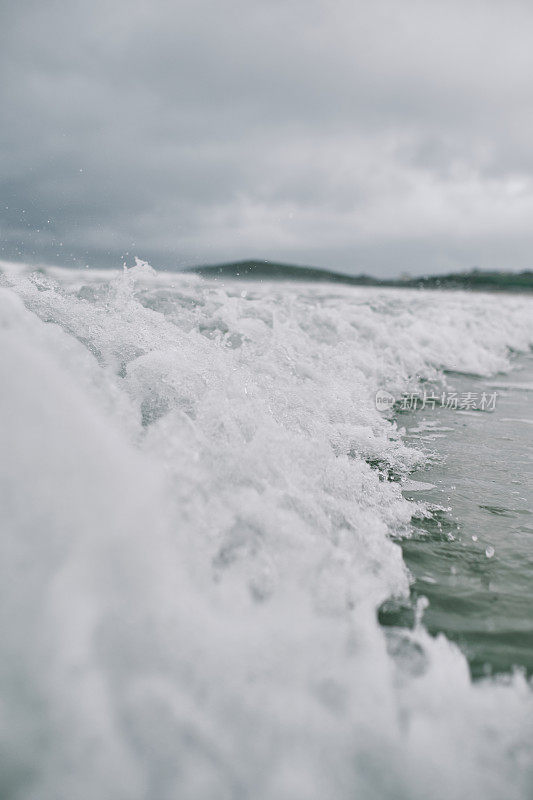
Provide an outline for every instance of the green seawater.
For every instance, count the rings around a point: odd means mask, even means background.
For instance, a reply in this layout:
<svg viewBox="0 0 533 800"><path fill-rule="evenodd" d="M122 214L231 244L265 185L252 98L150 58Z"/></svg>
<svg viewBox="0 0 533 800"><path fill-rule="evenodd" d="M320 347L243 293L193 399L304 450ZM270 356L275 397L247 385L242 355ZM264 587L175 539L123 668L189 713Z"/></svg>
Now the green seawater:
<svg viewBox="0 0 533 800"><path fill-rule="evenodd" d="M497 393L494 411L466 410L440 407L398 412L398 424L405 427L405 441L431 454L427 466L411 476L412 480L427 485L405 484L404 496L429 504L428 518L413 519L411 537L401 539L404 557L413 579L410 604L387 601L380 611L380 621L386 625L413 625L415 602L424 596L429 602L422 621L431 634L442 632L461 647L468 659L473 677L511 671L515 666L524 669L528 675L533 674L533 354L516 358L512 372L489 379L451 373L447 375L447 393L455 389L459 395L470 392L480 400L483 392L488 396Z"/></svg>

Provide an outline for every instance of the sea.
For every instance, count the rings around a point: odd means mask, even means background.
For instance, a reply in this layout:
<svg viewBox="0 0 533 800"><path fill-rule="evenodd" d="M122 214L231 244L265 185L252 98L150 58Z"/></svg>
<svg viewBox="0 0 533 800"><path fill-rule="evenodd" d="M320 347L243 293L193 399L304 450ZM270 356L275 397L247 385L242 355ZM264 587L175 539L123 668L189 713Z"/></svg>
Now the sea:
<svg viewBox="0 0 533 800"><path fill-rule="evenodd" d="M71 269L0 262L0 797L19 800L345 800L530 800L533 788L533 295L359 287L300 281L219 279L156 270L140 260L123 270Z"/></svg>

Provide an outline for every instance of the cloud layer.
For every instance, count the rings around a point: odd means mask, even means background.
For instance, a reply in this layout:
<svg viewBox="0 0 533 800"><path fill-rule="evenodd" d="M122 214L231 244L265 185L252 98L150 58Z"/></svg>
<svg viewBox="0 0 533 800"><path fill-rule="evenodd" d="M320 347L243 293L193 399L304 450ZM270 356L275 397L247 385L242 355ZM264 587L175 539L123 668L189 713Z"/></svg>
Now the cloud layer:
<svg viewBox="0 0 533 800"><path fill-rule="evenodd" d="M115 266L125 254L136 254L163 268L252 256L392 275L402 271L431 272L472 267L515 269L533 267L533 138L533 7L529 2L415 0L359 2L339 0L247 0L68 2L3 2L0 50L2 115L0 165L2 184L0 227L3 256Z"/></svg>

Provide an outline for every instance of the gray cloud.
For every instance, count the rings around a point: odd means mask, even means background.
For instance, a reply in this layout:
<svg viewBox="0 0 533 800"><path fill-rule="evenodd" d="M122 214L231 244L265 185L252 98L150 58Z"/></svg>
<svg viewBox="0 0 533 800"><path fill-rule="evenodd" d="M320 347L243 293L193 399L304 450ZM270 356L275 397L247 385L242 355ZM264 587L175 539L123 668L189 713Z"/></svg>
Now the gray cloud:
<svg viewBox="0 0 533 800"><path fill-rule="evenodd" d="M481 267L524 268L532 265L533 172L532 137L533 6L526 2L483 0L471 3L420 0L357 2L345 0L225 1L113 0L89 3L53 1L45 4L25 0L1 4L0 61L1 74L0 229L3 256L69 263L118 264L122 255L134 253L162 267L253 256L389 274Z"/></svg>

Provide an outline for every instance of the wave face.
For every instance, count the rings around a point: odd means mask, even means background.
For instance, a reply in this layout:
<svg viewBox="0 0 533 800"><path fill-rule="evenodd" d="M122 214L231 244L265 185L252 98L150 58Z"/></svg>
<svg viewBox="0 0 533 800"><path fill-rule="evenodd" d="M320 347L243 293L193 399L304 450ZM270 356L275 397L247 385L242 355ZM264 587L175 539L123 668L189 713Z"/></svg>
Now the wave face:
<svg viewBox="0 0 533 800"><path fill-rule="evenodd" d="M465 656L442 636L432 639L419 623L413 631L386 632L377 624L376 609L388 596L408 594L409 578L399 547L390 538L407 530L415 507L384 474L405 477L423 458L374 407L378 387L398 394L449 369L486 375L509 368L509 350L524 351L533 345L532 301L527 298L267 283L209 282L194 275L158 274L141 262L123 273L52 269L40 274L4 266L0 292L1 433L0 516L2 526L0 580L1 796L45 800L241 798L392 798L530 798L533 785L533 694L522 675L471 683Z"/></svg>

